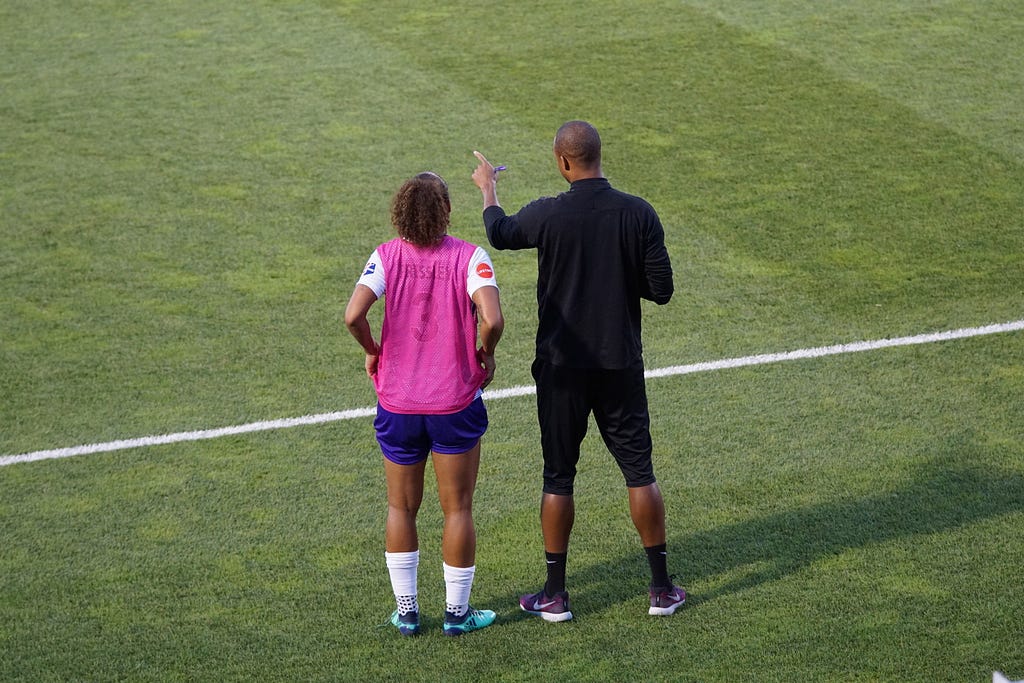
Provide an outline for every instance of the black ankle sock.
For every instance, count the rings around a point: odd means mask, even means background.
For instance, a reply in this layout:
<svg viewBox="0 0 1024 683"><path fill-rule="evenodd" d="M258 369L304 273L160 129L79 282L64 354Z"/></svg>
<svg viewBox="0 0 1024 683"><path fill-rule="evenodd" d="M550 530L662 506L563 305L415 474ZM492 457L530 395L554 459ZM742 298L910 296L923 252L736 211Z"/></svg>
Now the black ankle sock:
<svg viewBox="0 0 1024 683"><path fill-rule="evenodd" d="M644 547L650 567L651 575L651 581L650 586L653 588L666 588L671 587L672 583L667 570L667 559L666 544L649 547Z"/></svg>
<svg viewBox="0 0 1024 683"><path fill-rule="evenodd" d="M567 553L555 553L545 552L547 572L547 580L544 587L545 593L549 596L554 596L556 593L565 591L565 579L566 571Z"/></svg>

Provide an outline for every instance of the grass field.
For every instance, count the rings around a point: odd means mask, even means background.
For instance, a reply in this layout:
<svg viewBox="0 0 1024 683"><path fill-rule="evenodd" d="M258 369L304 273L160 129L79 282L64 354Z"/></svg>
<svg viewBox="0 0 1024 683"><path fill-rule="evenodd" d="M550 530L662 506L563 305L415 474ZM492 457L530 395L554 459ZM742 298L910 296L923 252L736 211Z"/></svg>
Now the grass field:
<svg viewBox="0 0 1024 683"><path fill-rule="evenodd" d="M387 203L400 182L419 170L435 169L452 185L454 234L484 244L472 149L508 166L498 190L508 210L565 188L550 158L550 139L563 120L586 117L603 135L605 172L617 187L646 197L661 213L677 277L673 302L644 309L648 369L1024 320L1024 15L1017 2L685 2L497 3L330 0L232 3L7 0L0 13L0 456L368 407L375 399L340 317L353 284L372 247L390 238ZM629 519L621 478L597 437L585 442L568 579L577 619L557 626L521 616L514 599L542 582L538 437L531 395L492 400L476 507L479 542L473 603L499 612L496 627L456 640L441 637L440 513L430 490L421 513L421 596L427 634L409 641L383 625L393 606L383 556L384 489L380 456L367 418L1 466L0 471L0 681L373 680L988 681L995 670L1024 679L1024 331L1010 331L958 340L656 378L649 382L657 470L668 510L670 567L691 594L690 605L668 620L646 616L646 566ZM492 251L507 320L494 389L529 386L535 316L535 255Z"/></svg>

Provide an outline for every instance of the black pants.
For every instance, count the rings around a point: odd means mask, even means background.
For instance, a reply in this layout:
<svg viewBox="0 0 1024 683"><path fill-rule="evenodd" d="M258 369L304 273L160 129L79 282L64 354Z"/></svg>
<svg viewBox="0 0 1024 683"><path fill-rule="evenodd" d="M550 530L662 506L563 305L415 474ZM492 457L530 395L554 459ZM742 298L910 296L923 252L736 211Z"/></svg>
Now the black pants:
<svg viewBox="0 0 1024 683"><path fill-rule="evenodd" d="M589 414L593 414L605 444L614 457L629 487L645 486L656 482L651 459L652 445L643 363L621 370L567 368L536 360L531 368L537 387L537 404L544 462L544 493L571 495L582 442L588 430Z"/></svg>

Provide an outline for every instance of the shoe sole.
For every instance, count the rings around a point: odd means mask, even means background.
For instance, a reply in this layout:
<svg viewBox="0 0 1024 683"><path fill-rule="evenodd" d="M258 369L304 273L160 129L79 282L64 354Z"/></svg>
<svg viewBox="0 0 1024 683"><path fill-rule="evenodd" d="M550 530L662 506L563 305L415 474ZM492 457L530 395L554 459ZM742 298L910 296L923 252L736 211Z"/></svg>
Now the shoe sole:
<svg viewBox="0 0 1024 683"><path fill-rule="evenodd" d="M481 630L490 626L494 623L492 622L485 625L467 629L454 629L444 628L442 633L446 636L451 637L457 637L469 633Z"/></svg>
<svg viewBox="0 0 1024 683"><path fill-rule="evenodd" d="M527 613L541 617L543 620L554 623L567 621L573 618L571 611L567 611L562 613L553 613L529 610L520 605L521 609Z"/></svg>
<svg viewBox="0 0 1024 683"><path fill-rule="evenodd" d="M472 629L464 630L454 630L444 629L443 634L448 637L457 637L486 628L486 626Z"/></svg>
<svg viewBox="0 0 1024 683"><path fill-rule="evenodd" d="M685 604L684 600L683 602L679 602L669 607L657 607L651 606L649 609L649 615L660 616L666 616L674 614L674 612Z"/></svg>

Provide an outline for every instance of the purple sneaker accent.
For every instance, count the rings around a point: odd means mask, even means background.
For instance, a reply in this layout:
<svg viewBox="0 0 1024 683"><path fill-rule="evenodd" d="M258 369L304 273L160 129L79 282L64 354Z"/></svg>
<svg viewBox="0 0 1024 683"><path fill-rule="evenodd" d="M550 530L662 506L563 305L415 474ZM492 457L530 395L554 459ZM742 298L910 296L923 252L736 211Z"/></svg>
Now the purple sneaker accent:
<svg viewBox="0 0 1024 683"><path fill-rule="evenodd" d="M686 591L680 587L674 586L668 590L654 589L650 589L650 604L649 615L665 616L673 614L676 610L684 604L686 599Z"/></svg>
<svg viewBox="0 0 1024 683"><path fill-rule="evenodd" d="M546 621L553 622L560 622L572 619L572 614L570 610L568 593L564 591L557 593L553 596L547 596L543 589L540 592L521 596L519 602L521 609L531 614L539 616Z"/></svg>

